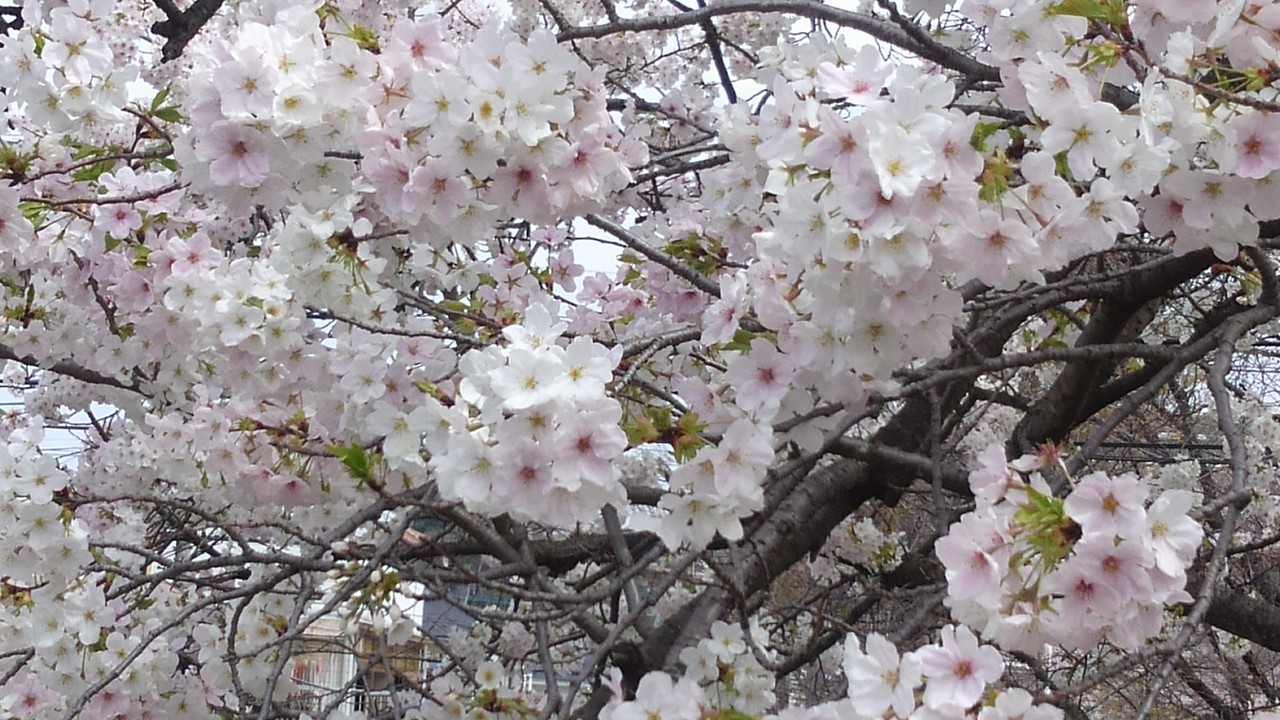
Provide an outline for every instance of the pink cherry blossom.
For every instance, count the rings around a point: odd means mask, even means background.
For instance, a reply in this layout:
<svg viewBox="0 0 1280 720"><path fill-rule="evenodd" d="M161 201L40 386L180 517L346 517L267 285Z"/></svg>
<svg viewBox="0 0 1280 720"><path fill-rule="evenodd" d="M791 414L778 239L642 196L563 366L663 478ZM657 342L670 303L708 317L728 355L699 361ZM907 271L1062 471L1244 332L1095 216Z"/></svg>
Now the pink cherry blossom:
<svg viewBox="0 0 1280 720"><path fill-rule="evenodd" d="M1099 102L1085 104L1063 101L1053 114L1054 123L1042 133L1041 144L1046 152L1055 153L1066 151L1069 166L1074 177L1081 182L1091 179L1096 172L1095 164L1119 151L1120 141L1126 137L1132 127L1119 113L1114 106Z"/></svg>
<svg viewBox="0 0 1280 720"><path fill-rule="evenodd" d="M866 638L865 651L860 647L856 636L851 635L846 639L843 667L848 683L850 700L857 711L865 716L878 717L890 709L900 718L908 717L915 707L915 690L922 682L920 659L910 653L900 657L897 648L880 633L871 633Z"/></svg>
<svg viewBox="0 0 1280 720"><path fill-rule="evenodd" d="M97 222L107 234L116 239L126 239L131 233L142 225L142 217L134 208L128 205L121 204L99 208Z"/></svg>
<svg viewBox="0 0 1280 720"><path fill-rule="evenodd" d="M197 156L210 161L210 177L217 185L237 185L245 187L254 187L262 184L270 171L270 161L267 141L258 131L231 121L224 121L215 124L202 139L197 149Z"/></svg>
<svg viewBox="0 0 1280 720"><path fill-rule="evenodd" d="M985 604L994 604L1000 600L1003 567L996 554L1002 557L1008 553L997 553L1007 544L996 524L994 513L968 513L952 531L936 542L935 549L946 570L949 591L953 597L974 601Z"/></svg>
<svg viewBox="0 0 1280 720"><path fill-rule="evenodd" d="M1070 559L1045 579L1044 591L1060 598L1056 606L1056 613L1066 632L1077 632L1071 628L1081 629L1090 627L1097 628L1104 624L1127 600L1118 587L1108 582L1105 575L1098 575L1095 567L1083 559Z"/></svg>
<svg viewBox="0 0 1280 720"><path fill-rule="evenodd" d="M558 437L562 439L563 449L553 462L557 475L584 479L589 482L599 483L613 476L613 462L621 455L627 444L626 437L618 425L619 418L614 412L583 412L559 427Z"/></svg>
<svg viewBox="0 0 1280 720"><path fill-rule="evenodd" d="M43 684L33 674L21 673L3 685L4 695L12 700L8 710L16 717L24 719L41 717L59 706L61 698L57 693Z"/></svg>
<svg viewBox="0 0 1280 720"><path fill-rule="evenodd" d="M508 365L498 369L492 375L493 388L505 399L505 405L511 410L521 410L552 400L560 391L560 386L566 382L563 360L546 351L539 352L516 347L510 351Z"/></svg>
<svg viewBox="0 0 1280 720"><path fill-rule="evenodd" d="M1131 536L1145 525L1144 503L1147 497L1147 489L1135 476L1110 477L1102 473L1092 473L1078 480L1076 487L1066 499L1064 507L1069 516L1083 526L1086 533L1103 537L1115 535Z"/></svg>
<svg viewBox="0 0 1280 720"><path fill-rule="evenodd" d="M649 673L642 677L636 691L635 700L623 703L613 709L608 720L697 720L702 713L703 694L698 685L687 678L675 682L665 673Z"/></svg>
<svg viewBox="0 0 1280 720"><path fill-rule="evenodd" d="M1046 703L1036 704L1032 695L1020 687L1004 691L996 697L994 705L982 709L978 716L978 720L1060 720L1065 717L1064 712L1059 708Z"/></svg>
<svg viewBox="0 0 1280 720"><path fill-rule="evenodd" d="M1112 589L1123 599L1148 597L1154 587L1148 571L1155 564L1151 552L1141 540L1124 540L1118 543L1092 533L1076 546L1074 561L1080 564L1093 580Z"/></svg>
<svg viewBox="0 0 1280 720"><path fill-rule="evenodd" d="M1253 601L1280 492L1274 473L1280 429L1250 362L1273 325L1280 163L1274 107L1280 6L1257 0L1076 3L999 0L801 3L804 18L740 4L460 0L439 16L412 3L254 0L231 3L149 3L146 14L106 0L25 3L0 42L0 306L6 411L0 422L0 715L19 717L175 717L388 713L483 720L577 714L584 720L1052 719L1063 716L1050 702L1097 708L1146 668L1211 649L1219 631L1265 641L1267 621L1223 623L1222 605ZM1134 464L1096 451L1104 433L1199 454L1225 434L1224 466ZM916 638L938 624L936 588L898 582L940 564L951 620L936 645L900 648L869 628ZM1244 704L1270 692L1220 653L1201 680ZM1003 671L999 653L987 644L1074 667L1072 678ZM415 666L382 695L377 654ZM468 622L441 633L425 603ZM1064 450L1006 459L1049 436ZM1203 382L1231 366L1227 397ZM1196 696L1175 672L1166 697ZM843 664L848 693L821 677ZM1129 304L1143 322L1107 322Z"/></svg>
<svg viewBox="0 0 1280 720"><path fill-rule="evenodd" d="M1004 669L1004 664L999 652L990 646L980 645L977 637L965 626L947 625L941 631L941 645L929 645L917 650L923 674L927 680L924 693L924 702L931 705L947 702L953 702L963 707L977 702L987 685L1000 677Z"/></svg>
<svg viewBox="0 0 1280 720"><path fill-rule="evenodd" d="M746 310L747 277L741 274L725 274L720 277L720 298L709 306L703 315L703 323L702 344L708 344L728 342L737 330L739 319Z"/></svg>
<svg viewBox="0 0 1280 720"><path fill-rule="evenodd" d="M1230 126L1236 132L1236 146L1239 152L1235 171L1241 176L1251 178L1263 178L1280 167L1280 120L1280 116L1262 111L1243 113L1236 117Z"/></svg>
<svg viewBox="0 0 1280 720"><path fill-rule="evenodd" d="M877 48L873 45L867 44L860 49L851 65L836 65L830 62L824 62L818 68L818 77L821 87L829 93L842 98L855 105L864 105L876 98L892 71L891 66L883 61Z"/></svg>
<svg viewBox="0 0 1280 720"><path fill-rule="evenodd" d="M1166 575L1175 576L1181 575L1194 558L1204 534L1203 527L1188 516L1196 502L1196 495L1186 490L1171 490L1163 493L1148 508L1146 522L1146 538L1154 554L1155 566Z"/></svg>
<svg viewBox="0 0 1280 720"><path fill-rule="evenodd" d="M751 342L750 352L731 361L725 377L735 390L735 402L747 412L762 412L767 415L773 414L764 408L775 408L788 391L797 369L795 362L788 356L778 351L775 345L762 338L757 338Z"/></svg>

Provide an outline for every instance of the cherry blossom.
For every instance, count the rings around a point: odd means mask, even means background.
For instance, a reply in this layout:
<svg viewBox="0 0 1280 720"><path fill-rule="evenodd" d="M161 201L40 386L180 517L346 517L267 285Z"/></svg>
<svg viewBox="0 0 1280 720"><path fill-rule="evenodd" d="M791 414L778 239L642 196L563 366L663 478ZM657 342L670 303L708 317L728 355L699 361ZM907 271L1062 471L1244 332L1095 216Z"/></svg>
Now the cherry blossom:
<svg viewBox="0 0 1280 720"><path fill-rule="evenodd" d="M881 59L878 51L873 45L865 45L859 50L852 63L847 66L838 66L830 62L822 63L818 69L819 83L824 90L855 104L866 104L876 97L892 71L891 67Z"/></svg>
<svg viewBox="0 0 1280 720"><path fill-rule="evenodd" d="M750 353L742 356L731 363L725 377L736 391L735 400L740 407L749 412L760 411L778 404L786 393L796 370L795 364L772 344L761 338L752 341Z"/></svg>
<svg viewBox="0 0 1280 720"><path fill-rule="evenodd" d="M673 682L669 676L659 673L651 673L642 678L636 691L635 700L621 703L612 708L608 716L614 720L646 720L650 718L660 718L664 720L695 720L701 715L702 693L698 685L686 678Z"/></svg>
<svg viewBox="0 0 1280 720"><path fill-rule="evenodd" d="M927 680L925 688L924 701L932 705L946 700L962 706L966 706L978 701L986 684L993 682L1004 672L1003 660L993 647L980 645L976 636L966 626L948 626L943 628L941 632L941 645L928 645L917 651L922 672Z"/></svg>
<svg viewBox="0 0 1280 720"><path fill-rule="evenodd" d="M680 5L463 0L430 10L400 1L31 2L6 15L0 46L0 380L8 392L0 433L0 712L17 717L357 717L342 706L409 645L430 651L384 695L395 717L728 720L751 718L1056 718L1112 695L1154 717L1172 696L1197 712L1266 717L1275 700L1249 672L1193 684L1177 663L1208 653L1229 673L1275 642L1268 600L1262 569L1280 523L1275 452L1280 432L1260 381L1279 308L1275 267L1280 160L1275 139L1279 12L1264 2L998 0ZM316 683L324 643L361 655L333 688ZM468 619L442 633L423 606ZM1135 684L1133 653L1161 675ZM1156 447L1162 467L1120 454Z"/></svg>
<svg viewBox="0 0 1280 720"><path fill-rule="evenodd" d="M858 713L871 717L881 716L890 709L898 717L908 717L915 708L915 690L922 682L920 660L911 652L901 658L895 646L877 632L867 635L865 652L860 648L856 637L851 636L846 642L843 668L849 683L849 697Z"/></svg>
<svg viewBox="0 0 1280 720"><path fill-rule="evenodd" d="M1236 165L1236 171L1241 177L1256 178L1266 177L1271 171L1280 168L1280 149L1275 140L1276 117L1268 113L1257 112L1240 115L1231 125L1236 134L1236 143L1239 155Z"/></svg>
<svg viewBox="0 0 1280 720"><path fill-rule="evenodd" d="M258 131L229 121L223 121L211 127L208 134L197 148L197 157L211 161L209 170L212 181L219 185L238 185L246 187L259 186L266 178L271 169L267 141Z"/></svg>
<svg viewBox="0 0 1280 720"><path fill-rule="evenodd" d="M1059 720L1065 716L1062 710L1051 705L1045 704L1036 705L1032 696L1024 690L1017 688L1000 693L993 705L982 709L978 716L979 720Z"/></svg>
<svg viewBox="0 0 1280 720"><path fill-rule="evenodd" d="M1068 515L1082 526L1085 532L1103 537L1130 534L1141 527L1145 514L1143 507L1147 497L1147 490L1137 478L1132 476L1109 477L1101 473L1092 473L1078 481L1074 490L1064 504L1064 508Z"/></svg>

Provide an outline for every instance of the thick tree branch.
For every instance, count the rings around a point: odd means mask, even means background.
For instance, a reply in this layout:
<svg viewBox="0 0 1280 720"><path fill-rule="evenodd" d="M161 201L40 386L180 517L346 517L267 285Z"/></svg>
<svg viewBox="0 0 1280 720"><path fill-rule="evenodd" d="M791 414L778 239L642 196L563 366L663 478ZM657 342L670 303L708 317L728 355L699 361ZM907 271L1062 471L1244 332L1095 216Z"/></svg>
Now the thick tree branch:
<svg viewBox="0 0 1280 720"><path fill-rule="evenodd" d="M980 62L961 52L938 43L924 43L891 22L860 13L852 12L811 0L726 0L706 7L672 15L621 19L600 25L564 29L557 35L560 42L592 38L601 38L616 34L671 30L696 25L716 17L744 13L784 13L815 20L821 20L866 33L879 40L893 45L946 68L961 73L971 80L1000 81L999 69Z"/></svg>
<svg viewBox="0 0 1280 720"><path fill-rule="evenodd" d="M135 392L142 392L135 382L122 380L117 378L105 375L68 360L61 360L49 363L29 355L21 356L9 345L0 343L0 360L11 360L30 367L44 370L85 382L91 384L108 386Z"/></svg>
<svg viewBox="0 0 1280 720"><path fill-rule="evenodd" d="M167 39L162 49L162 59L166 62L174 60L181 56L187 45L216 14L225 0L197 0L184 11L179 10L171 0L156 0L156 5L166 14L166 19L156 23L151 27L153 33Z"/></svg>
<svg viewBox="0 0 1280 720"><path fill-rule="evenodd" d="M1148 272L1131 274L1110 292L1101 295L1099 306L1076 342L1077 349L1100 343L1128 343L1133 341L1154 318L1157 301L1177 286L1206 269L1213 262L1213 255L1200 252L1193 261L1167 266ZM1015 455L1030 452L1043 442L1058 442L1064 439L1069 431L1097 411L1089 402L1115 368L1115 360L1094 358L1070 362L1058 376L1053 385L1022 419L1014 430L1010 451Z"/></svg>

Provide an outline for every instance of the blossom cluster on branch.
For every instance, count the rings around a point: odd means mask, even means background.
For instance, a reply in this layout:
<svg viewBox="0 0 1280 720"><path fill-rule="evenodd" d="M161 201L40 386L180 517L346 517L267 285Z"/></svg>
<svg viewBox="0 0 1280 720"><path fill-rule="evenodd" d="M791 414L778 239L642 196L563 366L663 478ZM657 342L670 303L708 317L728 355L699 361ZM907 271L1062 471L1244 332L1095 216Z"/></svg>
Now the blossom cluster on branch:
<svg viewBox="0 0 1280 720"><path fill-rule="evenodd" d="M0 385L13 402L0 433L0 714L16 717L409 717L481 720L1028 719L1148 716L1183 705L1224 717L1267 717L1280 702L1267 653L1280 652L1280 582L1272 578L1280 535L1272 349L1280 340L1280 13L1263 0L802 0L453 2L26 0L0 45Z"/></svg>
<svg viewBox="0 0 1280 720"><path fill-rule="evenodd" d="M1034 653L1047 642L1076 650L1088 650L1104 639L1119 647L1135 650L1162 629L1164 607L1193 600L1185 591L1186 570L1195 557L1204 529L1188 515L1196 498L1189 490L1167 490L1147 507L1148 488L1134 475L1109 476L1096 471L1078 479L1064 498L1057 497L1035 468L1037 460L1029 456L1006 466L1002 449L994 446L985 454L983 467L969 477L978 505L938 541L937 552L946 569L953 613L1006 649Z"/></svg>

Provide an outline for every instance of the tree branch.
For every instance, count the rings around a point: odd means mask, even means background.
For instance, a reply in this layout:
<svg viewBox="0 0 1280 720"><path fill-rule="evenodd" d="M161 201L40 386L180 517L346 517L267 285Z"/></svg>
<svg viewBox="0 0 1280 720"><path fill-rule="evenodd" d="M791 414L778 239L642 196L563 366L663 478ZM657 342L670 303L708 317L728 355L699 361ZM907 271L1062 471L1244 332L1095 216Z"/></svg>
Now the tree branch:
<svg viewBox="0 0 1280 720"><path fill-rule="evenodd" d="M709 6L673 15L621 19L603 24L562 30L557 37L560 42L592 38L601 38L616 34L671 30L701 24L710 19L721 16L752 12L789 14L814 20L822 20L865 33L974 80L1000 81L998 68L980 62L959 51L936 42L923 43L892 23L867 15L852 12L811 0L726 0Z"/></svg>
<svg viewBox="0 0 1280 720"><path fill-rule="evenodd" d="M152 25L152 32L167 39L162 49L162 59L166 62L174 60L181 56L187 45L214 16L222 6L224 0L197 0L186 11L181 11L169 0L156 0L156 5L166 14L166 19Z"/></svg>

